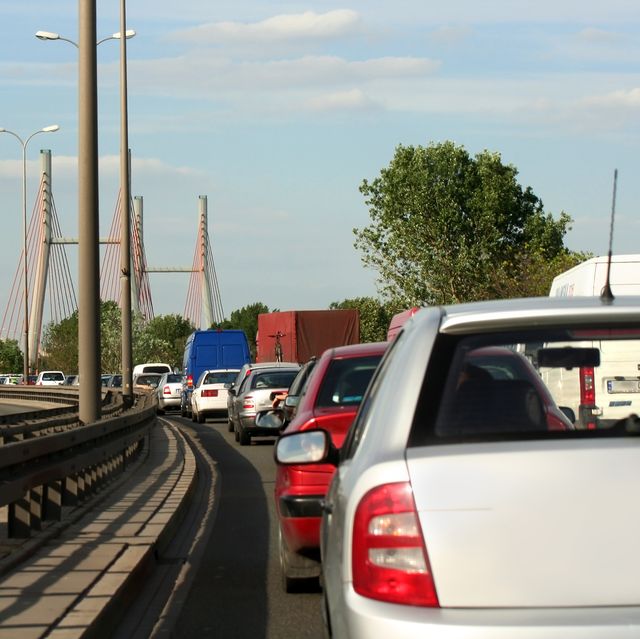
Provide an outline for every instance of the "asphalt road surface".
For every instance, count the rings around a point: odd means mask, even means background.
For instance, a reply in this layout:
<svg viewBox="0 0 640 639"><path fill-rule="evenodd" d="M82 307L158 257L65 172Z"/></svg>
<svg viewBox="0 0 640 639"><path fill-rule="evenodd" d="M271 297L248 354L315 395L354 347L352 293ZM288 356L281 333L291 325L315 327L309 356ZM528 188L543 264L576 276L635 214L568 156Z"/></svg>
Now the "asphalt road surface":
<svg viewBox="0 0 640 639"><path fill-rule="evenodd" d="M173 630L173 636L188 639L218 638L223 639L323 639L323 626L321 612L322 595L318 586L310 592L286 594L281 585L278 559L277 528L273 492L275 473L273 454L273 438L256 438L250 446L240 447L228 431L226 420L210 420L201 425L176 416L184 433L198 441L214 463L216 477L212 526Z"/></svg>

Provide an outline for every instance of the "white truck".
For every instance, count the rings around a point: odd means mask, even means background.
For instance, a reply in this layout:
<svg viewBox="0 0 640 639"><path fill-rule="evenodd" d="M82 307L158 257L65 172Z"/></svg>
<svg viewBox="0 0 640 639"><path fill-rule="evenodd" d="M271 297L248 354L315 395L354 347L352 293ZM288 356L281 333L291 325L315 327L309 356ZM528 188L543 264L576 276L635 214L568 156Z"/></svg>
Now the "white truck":
<svg viewBox="0 0 640 639"><path fill-rule="evenodd" d="M631 412L640 413L640 326L636 336L632 334L620 335L620 339L598 340L596 335L584 336L592 338L572 345L596 348L600 350L600 365L596 367L582 367L578 369L550 369L540 368L541 375L558 405L570 407L575 413L577 427L588 429L607 426ZM605 286L608 256L599 256L588 260L557 276L552 283L549 296L599 296ZM614 297L626 295L640 295L640 254L611 256L610 286Z"/></svg>

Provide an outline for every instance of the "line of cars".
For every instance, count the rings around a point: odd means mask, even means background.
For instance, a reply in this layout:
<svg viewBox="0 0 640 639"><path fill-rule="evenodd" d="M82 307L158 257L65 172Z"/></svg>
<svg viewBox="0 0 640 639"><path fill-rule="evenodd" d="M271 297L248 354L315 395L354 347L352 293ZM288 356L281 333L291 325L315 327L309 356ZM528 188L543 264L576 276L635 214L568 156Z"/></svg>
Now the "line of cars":
<svg viewBox="0 0 640 639"><path fill-rule="evenodd" d="M405 636L497 638L528 637L637 637L640 633L640 592L637 587L640 553L635 542L640 526L640 510L634 489L640 479L640 376L619 378L606 372L620 353L640 371L640 298L618 298L608 302L597 298L513 300L420 309L400 328L372 375L353 422L342 442L316 416L310 429L292 429L300 411L275 444L279 475L290 479L300 472L303 487L325 468L332 478L322 500L277 500L278 506L319 521L319 554L325 623L329 637L370 639ZM598 419L611 403L616 410L615 419ZM584 422L579 416L588 411L592 421ZM301 524L303 516L286 523ZM323 492L309 490L312 499Z"/></svg>

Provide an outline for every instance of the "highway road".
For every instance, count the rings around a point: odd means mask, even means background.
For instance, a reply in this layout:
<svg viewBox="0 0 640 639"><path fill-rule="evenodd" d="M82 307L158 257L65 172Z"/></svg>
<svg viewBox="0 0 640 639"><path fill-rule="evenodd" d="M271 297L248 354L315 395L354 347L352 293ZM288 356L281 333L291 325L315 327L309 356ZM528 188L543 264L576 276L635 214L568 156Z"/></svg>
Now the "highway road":
<svg viewBox="0 0 640 639"><path fill-rule="evenodd" d="M227 430L226 420L209 421L201 425L167 413L166 418L179 425L184 434L193 440L212 467L215 479L212 503L200 516L201 521L209 521L200 552L189 560L193 567L179 578L180 584L166 615L169 620L152 636L186 639L226 638L230 639L320 639L324 636L321 612L322 593L317 586L312 592L288 594L281 588L278 558L277 529L273 493L275 474L272 438L256 438L249 447L240 447ZM206 472L201 472L200 484L207 483ZM122 636L134 636L132 631L120 631ZM205 497L201 494L197 499L202 507Z"/></svg>

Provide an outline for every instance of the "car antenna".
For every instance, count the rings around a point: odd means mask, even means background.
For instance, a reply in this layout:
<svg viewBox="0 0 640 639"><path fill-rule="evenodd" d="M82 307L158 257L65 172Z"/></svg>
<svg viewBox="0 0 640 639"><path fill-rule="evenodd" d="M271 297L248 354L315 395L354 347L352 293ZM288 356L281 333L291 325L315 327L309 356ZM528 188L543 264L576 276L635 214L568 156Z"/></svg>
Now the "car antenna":
<svg viewBox="0 0 640 639"><path fill-rule="evenodd" d="M601 301L605 303L611 303L614 299L610 284L610 275L612 259L612 249L613 237L614 221L616 200L617 182L618 171L614 169L614 176L612 206L610 228L610 235L608 256L606 276L605 286L603 287L601 295Z"/></svg>

